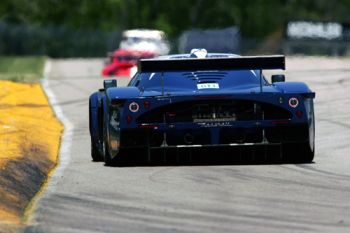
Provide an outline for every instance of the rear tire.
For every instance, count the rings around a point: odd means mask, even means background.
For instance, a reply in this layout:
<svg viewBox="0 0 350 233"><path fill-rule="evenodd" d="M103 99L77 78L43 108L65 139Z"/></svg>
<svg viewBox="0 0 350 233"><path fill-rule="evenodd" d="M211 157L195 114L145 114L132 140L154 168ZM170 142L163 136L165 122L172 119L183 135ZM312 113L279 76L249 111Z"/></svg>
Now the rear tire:
<svg viewBox="0 0 350 233"><path fill-rule="evenodd" d="M91 139L91 154L92 160L96 162L103 161L103 159L98 149L92 141Z"/></svg>
<svg viewBox="0 0 350 233"><path fill-rule="evenodd" d="M112 159L109 151L108 145L104 142L103 144L104 152L104 161L106 166L110 166L114 165L114 159Z"/></svg>
<svg viewBox="0 0 350 233"><path fill-rule="evenodd" d="M298 145L300 146L299 152L300 150L300 152L297 157L297 163L311 163L313 161L314 157L314 148L311 149L309 143L305 143L305 144Z"/></svg>
<svg viewBox="0 0 350 233"><path fill-rule="evenodd" d="M105 142L104 145L104 161L106 166L120 166L124 165L125 161L125 157L123 156L122 155L122 151L121 153L120 149L116 157L112 158L109 151L108 146Z"/></svg>
<svg viewBox="0 0 350 233"><path fill-rule="evenodd" d="M283 145L283 151L284 157L286 162L297 163L310 163L313 161L314 157L314 148L312 148L311 149L309 142L304 143L295 143L291 144Z"/></svg>

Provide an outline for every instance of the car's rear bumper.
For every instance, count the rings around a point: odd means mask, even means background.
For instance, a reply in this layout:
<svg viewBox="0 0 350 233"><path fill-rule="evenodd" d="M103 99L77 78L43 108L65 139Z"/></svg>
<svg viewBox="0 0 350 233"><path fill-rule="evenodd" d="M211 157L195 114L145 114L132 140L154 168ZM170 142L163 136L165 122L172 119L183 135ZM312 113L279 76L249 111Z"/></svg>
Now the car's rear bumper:
<svg viewBox="0 0 350 233"><path fill-rule="evenodd" d="M215 147L222 146L226 147L243 146L257 146L276 145L284 143L289 143L306 142L308 139L308 124L292 124L290 125L278 125L267 127L256 127L252 128L238 127L215 127L193 128L187 128L175 129L169 128L165 129L157 128L150 128L128 129L121 130L120 141L120 146L124 148L133 147L164 148L181 148Z"/></svg>

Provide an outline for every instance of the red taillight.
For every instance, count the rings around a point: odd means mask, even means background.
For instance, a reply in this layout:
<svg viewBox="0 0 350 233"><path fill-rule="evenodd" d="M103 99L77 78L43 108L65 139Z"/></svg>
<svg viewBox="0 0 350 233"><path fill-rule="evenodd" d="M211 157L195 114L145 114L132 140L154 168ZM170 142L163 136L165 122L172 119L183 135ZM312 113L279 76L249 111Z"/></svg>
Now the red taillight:
<svg viewBox="0 0 350 233"><path fill-rule="evenodd" d="M131 115L128 115L126 118L127 125L128 124L130 124L131 123L133 119Z"/></svg>
<svg viewBox="0 0 350 233"><path fill-rule="evenodd" d="M145 102L144 100L144 107L145 109L149 109L151 106L151 105L150 101L146 100Z"/></svg>
<svg viewBox="0 0 350 233"><path fill-rule="evenodd" d="M299 110L296 111L296 115L298 118L302 118L303 116L303 112Z"/></svg>

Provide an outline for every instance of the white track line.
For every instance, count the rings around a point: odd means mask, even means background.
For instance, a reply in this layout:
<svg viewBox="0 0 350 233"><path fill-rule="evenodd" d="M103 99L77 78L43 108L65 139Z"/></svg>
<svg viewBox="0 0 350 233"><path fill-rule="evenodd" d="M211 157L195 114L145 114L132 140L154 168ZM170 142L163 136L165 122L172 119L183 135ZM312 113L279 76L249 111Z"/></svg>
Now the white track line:
<svg viewBox="0 0 350 233"><path fill-rule="evenodd" d="M58 103L56 98L53 92L50 87L50 78L49 78L51 71L52 63L49 59L45 64L44 71L44 78L41 83L45 92L54 111L57 118L62 122L64 126L64 130L63 134L61 138L59 154L58 159L58 164L53 173L49 179L48 183L44 191L43 197L47 197L55 191L58 183L62 177L65 169L69 163L71 158L71 151L72 139L74 127L70 120L65 116L61 108Z"/></svg>
<svg viewBox="0 0 350 233"><path fill-rule="evenodd" d="M52 64L51 60L46 60L44 68L44 76L41 84L51 106L57 118L61 121L64 126L64 131L61 137L60 146L58 157L57 166L53 170L50 177L49 176L46 185L42 186L38 193L34 197L28 207L30 208L25 211L30 215L27 215L27 226L36 225L36 212L41 206L37 204L43 199L47 198L54 193L58 184L62 178L65 169L69 163L71 158L71 151L72 139L74 127L70 120L65 116L53 92L50 87L50 76Z"/></svg>

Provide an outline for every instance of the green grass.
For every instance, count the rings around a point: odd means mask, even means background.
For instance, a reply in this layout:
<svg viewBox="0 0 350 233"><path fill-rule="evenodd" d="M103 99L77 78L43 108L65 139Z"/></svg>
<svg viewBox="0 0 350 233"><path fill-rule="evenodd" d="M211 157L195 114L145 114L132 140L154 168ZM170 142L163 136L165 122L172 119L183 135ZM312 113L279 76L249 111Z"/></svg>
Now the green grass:
<svg viewBox="0 0 350 233"><path fill-rule="evenodd" d="M0 80L9 80L13 81L20 82L34 83L39 81L43 77L43 73L44 65L46 57L42 56L27 56L23 57L11 56L3 56L5 57L0 56Z"/></svg>

